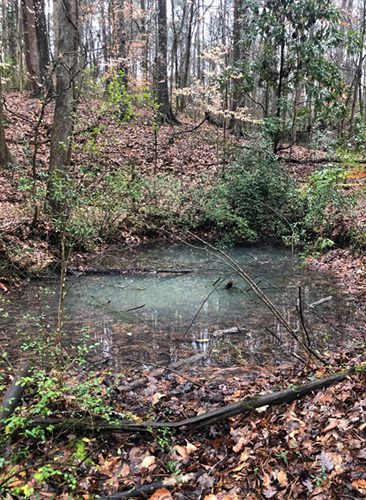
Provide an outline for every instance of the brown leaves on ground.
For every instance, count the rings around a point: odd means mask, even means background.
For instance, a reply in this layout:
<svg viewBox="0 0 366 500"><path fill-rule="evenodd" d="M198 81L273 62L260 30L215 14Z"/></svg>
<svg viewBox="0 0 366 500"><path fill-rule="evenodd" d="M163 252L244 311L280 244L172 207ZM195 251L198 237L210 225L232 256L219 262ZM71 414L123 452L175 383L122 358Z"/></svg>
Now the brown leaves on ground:
<svg viewBox="0 0 366 500"><path fill-rule="evenodd" d="M366 255L355 255L350 249L336 249L328 252L324 255L320 257L308 259L308 265L313 269L330 273L338 279L353 299L357 302L364 308L366 307Z"/></svg>
<svg viewBox="0 0 366 500"><path fill-rule="evenodd" d="M149 498L156 500L199 498L213 499L271 498L282 499L295 498L334 499L346 497L361 498L366 492L366 423L366 374L360 372L345 381L290 404L270 407L263 413L252 412L200 430L172 432L168 430L154 430L146 434L118 434L111 436L93 436L85 440L89 458L78 464L78 484L74 494L89 499L95 494L108 496L120 491L149 487ZM300 374L293 369L272 367L261 374L257 366L249 373L248 367L212 371L209 367L191 367L188 375L194 381L205 381L203 389L192 384L190 391L183 390L188 383L176 374L169 374L154 383L160 393L165 393L166 397L151 405L152 395L145 387L129 392L122 391L114 404L117 412L128 412L154 420L177 420L217 407L216 396L226 403L232 402L231 395L240 390L244 398L287 387L290 382L296 384L316 376L316 371L308 368ZM8 491L31 484L36 494L46 495L54 491L61 498L68 486L56 476L53 480L40 484L32 478L34 471L47 461L49 466L67 473L72 471L73 453L69 436L50 436L49 440L33 452L31 465L15 471ZM125 374L124 378L141 376L136 370ZM115 387L119 385L121 375L115 375L112 380ZM9 465L2 472L3 477L12 472ZM179 398L169 396L174 393L180 394ZM323 369L319 375L326 375Z"/></svg>

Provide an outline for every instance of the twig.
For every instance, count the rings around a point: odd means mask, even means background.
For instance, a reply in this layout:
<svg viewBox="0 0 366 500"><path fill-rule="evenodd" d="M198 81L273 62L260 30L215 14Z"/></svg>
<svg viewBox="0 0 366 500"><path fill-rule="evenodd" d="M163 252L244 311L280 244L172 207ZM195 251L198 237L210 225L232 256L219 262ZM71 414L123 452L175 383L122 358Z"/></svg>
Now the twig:
<svg viewBox="0 0 366 500"><path fill-rule="evenodd" d="M306 326L305 321L303 309L302 289L300 285L298 288L298 310L301 327L305 336L307 346L311 347L311 341L309 333Z"/></svg>

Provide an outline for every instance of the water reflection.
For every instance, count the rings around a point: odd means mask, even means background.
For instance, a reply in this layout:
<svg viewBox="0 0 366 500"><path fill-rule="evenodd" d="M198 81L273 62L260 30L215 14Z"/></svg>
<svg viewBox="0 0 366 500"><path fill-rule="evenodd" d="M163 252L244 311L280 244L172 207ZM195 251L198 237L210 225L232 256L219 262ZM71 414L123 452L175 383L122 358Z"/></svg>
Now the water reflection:
<svg viewBox="0 0 366 500"><path fill-rule="evenodd" d="M128 255L118 254L106 257L98 265L154 268L195 269L192 274L179 274L149 273L133 275L80 276L69 279L64 328L66 341L70 349L77 349L87 333L89 344L100 344L93 351L95 358L108 359L112 367L118 368L132 358L144 362L173 361L179 357L197 352L209 352L211 362L228 363L252 361L262 362L279 360L296 352L297 346L264 305L259 302L251 290L220 262L202 252L183 246L172 245L167 247L146 247ZM288 252L269 248L234 249L231 254L251 275L280 310L294 330L299 330L298 304L298 289L301 285L304 304L315 302L331 294L333 299L320 305L306 315L308 329L313 332L314 343L323 348L325 341L343 345L348 340L344 333L345 324L357 321L357 313L329 278L301 270ZM18 299L1 305L3 309L0 330L4 336L3 347L16 353L20 345L28 342L29 349L34 349L38 338L49 335L51 346L57 307L57 282L36 282L29 285ZM241 332L217 336L211 333L234 326L240 326ZM225 289L225 283L233 280L233 288ZM330 320L336 329L329 326Z"/></svg>

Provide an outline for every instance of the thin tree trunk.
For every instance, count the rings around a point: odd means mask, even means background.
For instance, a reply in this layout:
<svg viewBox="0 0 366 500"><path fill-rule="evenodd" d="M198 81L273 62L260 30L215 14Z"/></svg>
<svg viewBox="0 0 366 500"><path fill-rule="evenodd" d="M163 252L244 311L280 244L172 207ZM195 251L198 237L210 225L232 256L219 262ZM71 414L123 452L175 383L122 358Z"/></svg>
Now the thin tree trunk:
<svg viewBox="0 0 366 500"><path fill-rule="evenodd" d="M49 71L50 59L50 53L48 39L47 25L45 13L45 0L34 0L35 17L36 27L37 42L39 54L39 67L40 75L39 73L40 81L44 84L50 85Z"/></svg>
<svg viewBox="0 0 366 500"><path fill-rule="evenodd" d="M58 36L58 46L59 54L56 69L56 101L52 131L49 171L48 194L48 205L54 213L58 214L63 206L62 194L59 190L66 173L70 161L73 125L74 97L74 82L78 67L78 50L79 42L78 19L78 9L77 0L58 0L57 9L58 25L59 29Z"/></svg>
<svg viewBox="0 0 366 500"><path fill-rule="evenodd" d="M101 27L102 41L101 39L102 46L102 50L104 62L104 70L105 70L108 64L109 59L108 52L108 42L107 38L106 21L105 4L104 0L101 0Z"/></svg>
<svg viewBox="0 0 366 500"><path fill-rule="evenodd" d="M357 101L359 98L360 109L362 106L361 88L362 82L362 71L364 59L363 49L365 40L366 28L366 1L364 0L363 2L361 28L360 53L359 53L357 66L354 78L352 106L351 109L349 132L351 137L354 131L354 126L356 110Z"/></svg>
<svg viewBox="0 0 366 500"><path fill-rule="evenodd" d="M0 169L2 169L6 167L11 163L12 163L12 158L9 151L8 147L6 143L4 127L4 122L3 109L2 98L0 95L0 151Z"/></svg>
<svg viewBox="0 0 366 500"><path fill-rule="evenodd" d="M189 81L189 74L191 58L192 32L193 34L193 22L195 7L195 0L192 0L191 2L188 23L188 29L185 54L183 75L182 78L182 88L187 88ZM179 107L180 111L184 110L185 104L185 100L183 96L180 100Z"/></svg>
<svg viewBox="0 0 366 500"><path fill-rule="evenodd" d="M285 53L285 35L283 31L282 35L280 49L280 59L279 76L277 89L276 102L276 126L277 128L274 136L273 147L274 152L276 153L278 149L281 138L281 126L282 108L282 104L281 100L283 96L284 69Z"/></svg>
<svg viewBox="0 0 366 500"><path fill-rule="evenodd" d="M5 136L5 124L3 110L2 82L0 78L0 169L7 167L11 163L12 159L7 146ZM0 57L0 63L2 62Z"/></svg>
<svg viewBox="0 0 366 500"><path fill-rule="evenodd" d="M158 0L158 30L156 55L155 74L155 90L157 102L159 106L158 121L162 123L176 123L177 121L172 110L169 98L168 83L167 60L167 44L168 40L167 25L167 17L166 0Z"/></svg>
<svg viewBox="0 0 366 500"><path fill-rule="evenodd" d="M39 50L37 35L35 6L32 0L21 0L23 23L24 46L25 52L25 59L27 71L27 75L31 86L32 94L36 96L40 95L42 87L41 82L41 76Z"/></svg>

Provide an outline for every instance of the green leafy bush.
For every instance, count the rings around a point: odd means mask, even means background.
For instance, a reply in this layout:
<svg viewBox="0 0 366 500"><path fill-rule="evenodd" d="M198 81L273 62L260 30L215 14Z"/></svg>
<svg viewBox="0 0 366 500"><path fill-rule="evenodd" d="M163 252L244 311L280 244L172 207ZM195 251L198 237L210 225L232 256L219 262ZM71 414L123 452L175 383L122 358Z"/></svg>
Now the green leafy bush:
<svg viewBox="0 0 366 500"><path fill-rule="evenodd" d="M344 220L344 216L351 201L342 191L341 185L344 181L346 173L342 167L329 167L318 171L310 176L307 188L304 194L307 206L306 214L303 220L303 226L306 230L309 238L328 242L327 248L334 245L333 239L337 239L336 234L343 232L342 227ZM316 247L324 247L324 244L318 242ZM333 243L330 245L331 240Z"/></svg>
<svg viewBox="0 0 366 500"><path fill-rule="evenodd" d="M224 238L232 243L243 241L274 240L280 240L293 233L293 223L302 215L303 203L294 183L285 170L281 168L275 157L266 146L260 146L253 150L245 150L242 154L227 170L224 179L208 192L205 202L203 222L214 229L225 230Z"/></svg>

